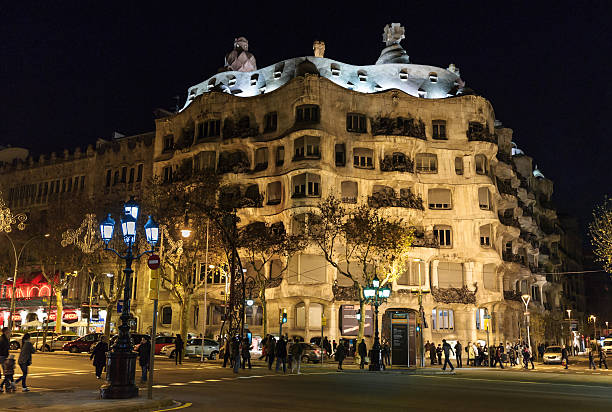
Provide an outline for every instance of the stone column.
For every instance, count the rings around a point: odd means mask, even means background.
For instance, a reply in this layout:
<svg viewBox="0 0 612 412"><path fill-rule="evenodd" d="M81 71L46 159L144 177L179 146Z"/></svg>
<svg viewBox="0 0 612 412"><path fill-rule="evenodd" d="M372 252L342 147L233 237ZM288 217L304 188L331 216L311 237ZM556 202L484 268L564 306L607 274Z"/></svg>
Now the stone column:
<svg viewBox="0 0 612 412"><path fill-rule="evenodd" d="M474 277L475 262L466 262L464 263L465 273L465 285L467 286L468 290L472 291L475 289L473 284L475 276ZM480 274L482 271L482 266L479 262L478 267ZM479 277L477 275L476 277L477 281L480 285Z"/></svg>
<svg viewBox="0 0 612 412"><path fill-rule="evenodd" d="M477 307L472 307L471 310L471 320L468 320L469 329L470 329L468 336L470 337L470 342L475 342L477 339L476 318L476 316L478 309Z"/></svg>
<svg viewBox="0 0 612 412"><path fill-rule="evenodd" d="M309 342L310 340L310 318L309 320L310 313L309 308L310 310L310 299L304 299L305 315L305 337L304 335L305 342Z"/></svg>
<svg viewBox="0 0 612 412"><path fill-rule="evenodd" d="M337 312L338 310L335 303L331 303L329 311L328 324L329 325L328 338L331 342L334 338L337 342L339 334L337 320L338 322L338 317Z"/></svg>
<svg viewBox="0 0 612 412"><path fill-rule="evenodd" d="M433 260L432 263L432 275L431 277L432 287L438 287L438 268L439 260Z"/></svg>

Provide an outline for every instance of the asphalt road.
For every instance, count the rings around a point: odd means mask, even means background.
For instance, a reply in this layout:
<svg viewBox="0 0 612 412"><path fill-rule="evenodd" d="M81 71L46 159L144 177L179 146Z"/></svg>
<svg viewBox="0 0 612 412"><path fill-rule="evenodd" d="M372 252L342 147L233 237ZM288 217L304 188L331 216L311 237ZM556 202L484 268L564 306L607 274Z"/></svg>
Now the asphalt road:
<svg viewBox="0 0 612 412"><path fill-rule="evenodd" d="M328 411L370 410L379 411L415 410L474 411L482 410L593 411L612 411L612 372L604 370L589 371L583 366L575 366L566 371L558 366L536 365L536 371L488 369L457 369L455 374L441 374L438 369L428 369L426 374L415 374L404 371L370 373L352 369L342 373L336 372L332 365L310 365L303 367L302 375L288 374L276 374L257 362L252 370L241 371L237 376L229 368L223 369L218 361L186 362L177 368L172 361L156 356L155 393L192 404L186 411L280 410L289 411L323 410ZM28 381L33 392L41 392L52 398L56 390L75 389L91 390L92 397L96 397L97 389L104 381L96 379L87 354L75 355L61 353L35 354ZM26 396L30 394L18 392L12 395L1 396ZM140 396L146 396L146 389L142 388Z"/></svg>

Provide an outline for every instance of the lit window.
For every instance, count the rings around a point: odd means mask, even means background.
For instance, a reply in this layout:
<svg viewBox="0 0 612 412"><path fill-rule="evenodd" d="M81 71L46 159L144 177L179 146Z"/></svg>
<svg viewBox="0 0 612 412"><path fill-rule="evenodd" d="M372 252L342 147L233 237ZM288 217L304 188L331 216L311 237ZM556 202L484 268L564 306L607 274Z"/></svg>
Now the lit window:
<svg viewBox="0 0 612 412"><path fill-rule="evenodd" d="M432 328L438 330L449 330L454 329L454 314L452 309L432 309Z"/></svg>

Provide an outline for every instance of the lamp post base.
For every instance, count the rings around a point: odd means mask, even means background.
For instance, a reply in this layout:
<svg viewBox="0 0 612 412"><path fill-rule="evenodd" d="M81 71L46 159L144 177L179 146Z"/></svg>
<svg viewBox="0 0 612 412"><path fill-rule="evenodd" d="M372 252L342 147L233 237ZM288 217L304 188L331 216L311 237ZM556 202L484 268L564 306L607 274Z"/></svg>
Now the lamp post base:
<svg viewBox="0 0 612 412"><path fill-rule="evenodd" d="M380 346L376 347L376 344L371 350L371 356L369 368L369 371L381 371L385 370L385 367L382 361L381 356L381 351Z"/></svg>
<svg viewBox="0 0 612 412"><path fill-rule="evenodd" d="M135 384L136 360L138 354L131 352L107 352L107 383L100 388L100 395L102 399L124 399L133 398L138 396L138 388Z"/></svg>

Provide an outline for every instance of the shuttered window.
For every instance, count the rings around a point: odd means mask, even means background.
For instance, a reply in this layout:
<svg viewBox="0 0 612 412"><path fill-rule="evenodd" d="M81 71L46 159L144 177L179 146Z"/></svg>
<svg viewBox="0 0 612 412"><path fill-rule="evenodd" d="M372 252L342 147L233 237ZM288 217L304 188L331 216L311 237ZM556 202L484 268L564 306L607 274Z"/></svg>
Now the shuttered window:
<svg viewBox="0 0 612 412"><path fill-rule="evenodd" d="M483 281L485 289L496 291L498 290L498 285L496 275L495 264L485 264L483 267Z"/></svg>
<svg viewBox="0 0 612 412"><path fill-rule="evenodd" d="M463 287L463 268L462 264L458 263L448 262L439 262L438 267L438 284L440 288L459 288Z"/></svg>
<svg viewBox="0 0 612 412"><path fill-rule="evenodd" d="M430 209L452 209L452 204L451 193L450 189L428 189L428 204Z"/></svg>
<svg viewBox="0 0 612 412"><path fill-rule="evenodd" d="M490 199L489 192L488 188L484 187L482 187L478 189L479 208L483 210L490 210Z"/></svg>
<svg viewBox="0 0 612 412"><path fill-rule="evenodd" d="M281 182L276 181L278 182L272 182L268 184L267 189L267 193L268 199L267 204L271 205L278 204L281 202L281 191L282 187Z"/></svg>

